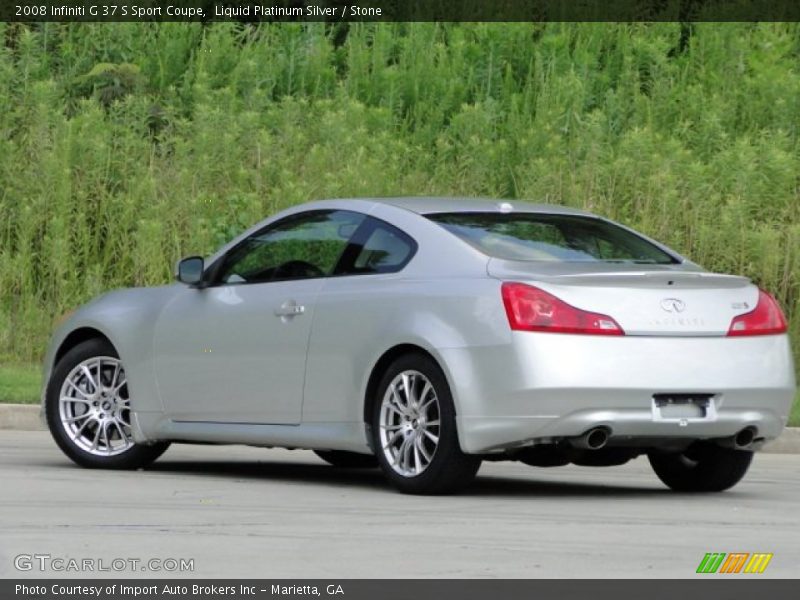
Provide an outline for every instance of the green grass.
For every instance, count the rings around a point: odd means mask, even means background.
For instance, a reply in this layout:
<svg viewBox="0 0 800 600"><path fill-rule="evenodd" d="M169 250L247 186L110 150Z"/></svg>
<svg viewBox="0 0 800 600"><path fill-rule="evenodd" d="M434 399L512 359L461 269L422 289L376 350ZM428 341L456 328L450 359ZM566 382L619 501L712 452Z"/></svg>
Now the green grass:
<svg viewBox="0 0 800 600"><path fill-rule="evenodd" d="M32 365L0 365L0 403L34 404L39 402L41 386L41 367Z"/></svg>
<svg viewBox="0 0 800 600"><path fill-rule="evenodd" d="M799 23L696 23L689 32L678 23L384 23L376 24L102 23L0 23L0 355L28 364L40 360L56 317L112 288L166 283L175 260L183 255L207 254L249 225L282 208L315 198L381 195L480 195L559 203L585 208L621 221L664 242L709 269L746 275L778 297L788 315L793 348L800 355L800 36Z"/></svg>
<svg viewBox="0 0 800 600"><path fill-rule="evenodd" d="M791 410L789 420L789 425L794 427L800 426L800 392L798 392Z"/></svg>
<svg viewBox="0 0 800 600"><path fill-rule="evenodd" d="M41 379L40 367L28 365L0 365L0 402L8 403L31 404L39 402ZM800 392L798 392L790 414L789 426L800 426Z"/></svg>

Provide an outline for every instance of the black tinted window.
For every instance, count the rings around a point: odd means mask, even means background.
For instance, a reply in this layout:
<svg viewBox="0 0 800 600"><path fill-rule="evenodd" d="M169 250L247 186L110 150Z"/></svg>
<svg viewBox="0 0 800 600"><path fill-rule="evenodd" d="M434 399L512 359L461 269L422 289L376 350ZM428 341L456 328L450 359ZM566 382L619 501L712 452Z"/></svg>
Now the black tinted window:
<svg viewBox="0 0 800 600"><path fill-rule="evenodd" d="M672 264L678 262L673 257L639 236L627 230L597 218L569 215L526 213L511 214L489 213L439 213L426 216L491 257L512 260L577 262L586 261L627 262L654 264Z"/></svg>
<svg viewBox="0 0 800 600"><path fill-rule="evenodd" d="M407 264L416 250L416 244L409 236L395 227L377 219L368 217L352 240L343 258L338 274L355 274L388 273L399 271Z"/></svg>
<svg viewBox="0 0 800 600"><path fill-rule="evenodd" d="M330 276L349 241L366 216L348 211L315 211L286 218L249 237L226 257L218 277L219 281L225 283L259 283L273 281Z"/></svg>

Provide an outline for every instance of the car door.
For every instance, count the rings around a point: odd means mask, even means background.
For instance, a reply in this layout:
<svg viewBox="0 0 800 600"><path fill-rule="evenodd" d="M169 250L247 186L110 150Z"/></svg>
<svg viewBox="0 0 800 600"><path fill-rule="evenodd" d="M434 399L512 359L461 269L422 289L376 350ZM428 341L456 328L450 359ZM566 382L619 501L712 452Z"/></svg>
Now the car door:
<svg viewBox="0 0 800 600"><path fill-rule="evenodd" d="M300 423L307 349L317 295L325 278L331 275L349 239L364 217L358 213L331 210L300 213L278 221L248 237L207 269L205 287L183 289L160 315L155 338L155 368L159 391L166 411L174 420L237 423L294 424Z"/></svg>

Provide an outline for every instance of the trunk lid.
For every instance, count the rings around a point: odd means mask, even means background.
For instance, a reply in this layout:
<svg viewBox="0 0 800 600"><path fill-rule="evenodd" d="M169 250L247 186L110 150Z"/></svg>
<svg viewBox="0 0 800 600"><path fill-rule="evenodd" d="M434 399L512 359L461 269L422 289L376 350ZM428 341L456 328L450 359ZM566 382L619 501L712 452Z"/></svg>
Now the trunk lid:
<svg viewBox="0 0 800 600"><path fill-rule="evenodd" d="M718 336L727 334L733 317L752 311L758 302L758 288L744 277L705 272L693 264L665 265L595 262L591 263L507 261L493 258L488 263L488 275L504 281L517 281L538 287L577 308L611 316L628 335L657 336Z"/></svg>

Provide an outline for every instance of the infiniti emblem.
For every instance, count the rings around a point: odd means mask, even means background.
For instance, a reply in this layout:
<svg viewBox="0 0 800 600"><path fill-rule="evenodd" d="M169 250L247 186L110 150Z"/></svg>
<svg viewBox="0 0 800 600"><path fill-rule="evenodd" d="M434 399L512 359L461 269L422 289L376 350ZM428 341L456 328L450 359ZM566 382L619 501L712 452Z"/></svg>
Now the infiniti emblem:
<svg viewBox="0 0 800 600"><path fill-rule="evenodd" d="M666 298L661 301L661 305L662 309L668 312L680 313L684 311L686 307L684 302L682 300L675 298Z"/></svg>

